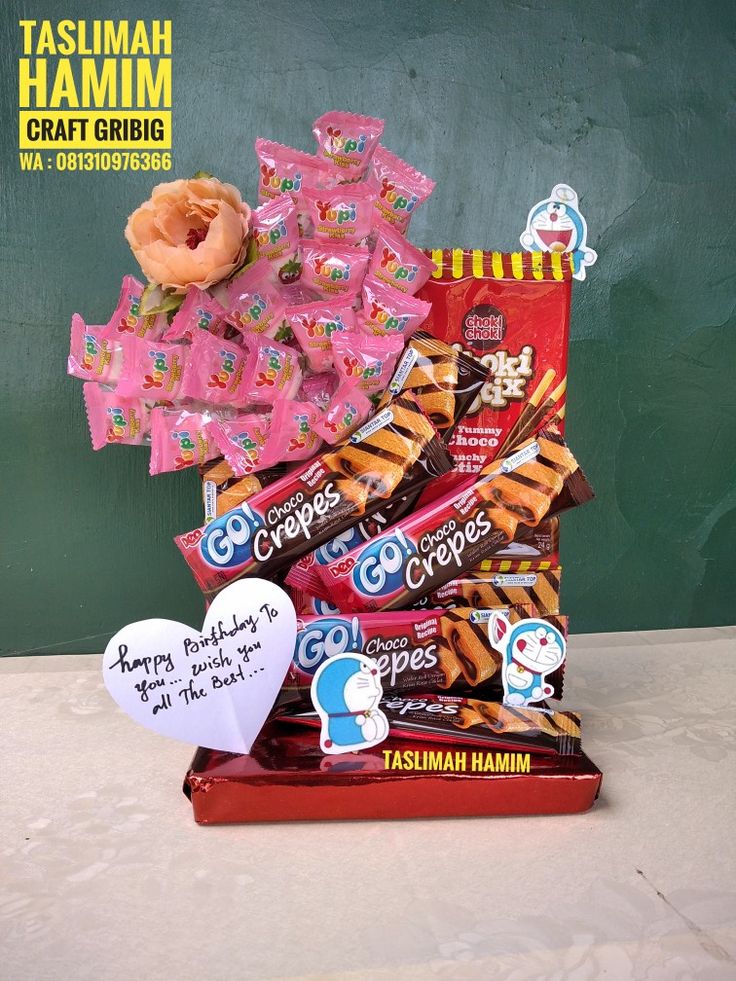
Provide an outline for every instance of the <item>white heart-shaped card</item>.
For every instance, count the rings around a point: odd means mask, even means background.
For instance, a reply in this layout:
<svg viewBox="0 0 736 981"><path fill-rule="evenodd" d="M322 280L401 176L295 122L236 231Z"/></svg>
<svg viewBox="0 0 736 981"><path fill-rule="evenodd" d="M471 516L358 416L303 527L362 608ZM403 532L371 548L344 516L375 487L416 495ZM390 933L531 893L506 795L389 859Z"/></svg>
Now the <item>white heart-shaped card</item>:
<svg viewBox="0 0 736 981"><path fill-rule="evenodd" d="M153 619L136 622L121 629L110 641L103 656L103 673L106 686L119 706L137 722L161 734L212 749L248 754L274 703L294 653L296 637L296 612L286 593L275 584L261 579L242 579L220 591L208 609L201 632L173 620Z"/></svg>

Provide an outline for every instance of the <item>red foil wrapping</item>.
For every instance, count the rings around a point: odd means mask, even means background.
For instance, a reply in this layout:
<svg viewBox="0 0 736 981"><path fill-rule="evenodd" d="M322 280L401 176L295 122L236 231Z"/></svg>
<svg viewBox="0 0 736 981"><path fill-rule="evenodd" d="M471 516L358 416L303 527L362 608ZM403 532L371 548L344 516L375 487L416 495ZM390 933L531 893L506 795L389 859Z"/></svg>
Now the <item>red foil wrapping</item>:
<svg viewBox="0 0 736 981"><path fill-rule="evenodd" d="M587 811L598 797L602 776L599 770L585 755L562 757L462 748L441 743L419 743L391 738L372 750L325 757L319 747L319 732L306 729L284 732L282 726L271 724L262 734L248 757L199 748L185 777L184 792L191 801L195 820L200 824L316 820L383 819L569 813ZM474 765L475 751L481 755Z"/></svg>

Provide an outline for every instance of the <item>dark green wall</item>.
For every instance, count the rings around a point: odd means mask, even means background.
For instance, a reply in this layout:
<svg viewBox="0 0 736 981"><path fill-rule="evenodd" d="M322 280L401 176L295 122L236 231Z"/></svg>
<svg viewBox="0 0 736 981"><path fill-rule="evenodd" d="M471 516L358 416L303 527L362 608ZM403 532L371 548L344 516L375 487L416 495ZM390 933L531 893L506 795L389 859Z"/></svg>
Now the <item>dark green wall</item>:
<svg viewBox="0 0 736 981"><path fill-rule="evenodd" d="M258 134L310 149L310 121L327 108L342 107L386 117L385 143L438 180L437 191L412 224L413 240L422 245L516 248L528 208L562 179L577 188L600 262L574 291L568 435L598 492L598 502L564 518L564 605L576 632L734 622L736 511L736 339L734 311L734 5L687 2L364 2L176 3L19 3L5 0L2 38L3 153L2 254L3 280L0 418L3 427L2 644L5 653L97 651L123 622L156 614L198 623L202 603L171 536L199 522L198 482L194 472L147 477L148 452L127 448L91 452L81 400L81 384L65 376L69 317L77 309L93 324L108 319L123 273L137 270L121 233L128 213L150 193L150 174L20 174L16 155L17 20L25 17L172 17L174 22L175 176L186 176L201 168L236 184L253 201L256 172L252 143Z"/></svg>

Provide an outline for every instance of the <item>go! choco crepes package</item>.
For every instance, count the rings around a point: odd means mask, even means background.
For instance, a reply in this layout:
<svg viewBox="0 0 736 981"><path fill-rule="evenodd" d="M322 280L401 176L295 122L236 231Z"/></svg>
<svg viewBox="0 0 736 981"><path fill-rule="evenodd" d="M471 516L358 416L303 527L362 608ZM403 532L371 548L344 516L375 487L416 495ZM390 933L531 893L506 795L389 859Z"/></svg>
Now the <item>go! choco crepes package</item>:
<svg viewBox="0 0 736 981"><path fill-rule="evenodd" d="M427 250L437 267L417 296L432 303L432 309L422 329L478 359L489 372L486 382L448 445L462 472L472 473L551 421L564 432L565 398L572 274L574 270L569 255L558 253L509 253L456 249Z"/></svg>

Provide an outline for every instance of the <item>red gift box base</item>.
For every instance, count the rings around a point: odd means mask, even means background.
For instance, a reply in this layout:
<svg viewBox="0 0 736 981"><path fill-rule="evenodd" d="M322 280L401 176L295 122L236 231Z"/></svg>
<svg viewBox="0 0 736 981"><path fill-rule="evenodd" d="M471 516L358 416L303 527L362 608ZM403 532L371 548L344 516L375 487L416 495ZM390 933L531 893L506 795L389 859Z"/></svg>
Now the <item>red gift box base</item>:
<svg viewBox="0 0 736 981"><path fill-rule="evenodd" d="M323 755L318 744L318 732L271 725L260 737L250 756L239 755L198 748L184 782L184 793L191 800L195 821L201 824L319 820L381 819L553 814L581 812L590 808L599 794L602 772L584 755L563 757L535 755L509 750L390 739L371 750L332 756Z"/></svg>

